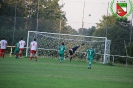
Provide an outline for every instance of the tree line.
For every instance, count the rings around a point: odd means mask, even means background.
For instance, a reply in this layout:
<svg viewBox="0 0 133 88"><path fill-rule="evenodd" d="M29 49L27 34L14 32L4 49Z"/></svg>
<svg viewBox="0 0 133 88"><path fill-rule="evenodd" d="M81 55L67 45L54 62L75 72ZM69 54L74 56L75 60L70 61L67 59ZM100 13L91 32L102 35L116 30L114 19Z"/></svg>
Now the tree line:
<svg viewBox="0 0 133 88"><path fill-rule="evenodd" d="M59 0L39 0L39 3L38 0L0 0L0 30L1 30L0 34L0 38L1 38L5 35L7 40L8 40L9 45L13 45L20 40L21 37L27 38L27 33L29 30L32 31L51 32L57 33L76 34L80 34L88 36L92 36L107 37L110 41L111 39L111 46L110 48L111 52L109 52L113 55L116 55L133 56L133 44L132 39L133 41L133 36L132 32L133 28L131 24L131 21L127 19L123 20L124 19L118 19L114 16L110 15L109 16L103 15L102 18L99 23L95 24L98 26L93 26L90 28L79 28L77 31L74 29L69 25L67 25L67 19L64 13L64 12L60 9L64 7L58 4ZM14 42L13 39L13 33L14 35ZM127 54L126 52L125 48L126 50L127 48ZM124 42L125 40L125 44Z"/></svg>

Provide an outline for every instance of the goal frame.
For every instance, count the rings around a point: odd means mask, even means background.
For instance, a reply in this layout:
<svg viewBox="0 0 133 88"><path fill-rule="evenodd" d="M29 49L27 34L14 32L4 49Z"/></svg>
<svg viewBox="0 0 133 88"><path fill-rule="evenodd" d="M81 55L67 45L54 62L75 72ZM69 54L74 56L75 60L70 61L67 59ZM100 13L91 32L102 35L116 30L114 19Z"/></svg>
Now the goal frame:
<svg viewBox="0 0 133 88"><path fill-rule="evenodd" d="M28 55L29 41L30 32L32 32L36 34L41 33L45 33L52 34L59 35L59 40L57 41L60 41L60 35L64 36L62 35L75 36L85 37L98 38L105 39L104 53L103 56L103 62L101 63L106 64L107 63L106 60L108 58L110 58L110 43L111 41L106 38L108 37L102 37L90 36L76 35L68 34L54 33L46 32L32 31L28 31L27 37L27 41L26 52L26 58ZM39 46L38 48L40 48Z"/></svg>

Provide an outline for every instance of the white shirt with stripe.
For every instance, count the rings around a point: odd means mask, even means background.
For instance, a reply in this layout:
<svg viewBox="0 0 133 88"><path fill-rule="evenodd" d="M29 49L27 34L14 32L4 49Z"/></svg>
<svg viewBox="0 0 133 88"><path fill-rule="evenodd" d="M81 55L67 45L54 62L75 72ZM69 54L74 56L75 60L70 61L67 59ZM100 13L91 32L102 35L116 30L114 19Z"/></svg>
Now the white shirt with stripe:
<svg viewBox="0 0 133 88"><path fill-rule="evenodd" d="M23 49L26 44L24 40L20 40L22 41L19 41L19 48L22 48Z"/></svg>
<svg viewBox="0 0 133 88"><path fill-rule="evenodd" d="M6 49L7 43L7 41L5 40L1 40L0 43L1 46L0 47L2 49Z"/></svg>
<svg viewBox="0 0 133 88"><path fill-rule="evenodd" d="M35 50L36 52L37 48L37 42L36 41L32 41L30 45L31 46L31 50Z"/></svg>

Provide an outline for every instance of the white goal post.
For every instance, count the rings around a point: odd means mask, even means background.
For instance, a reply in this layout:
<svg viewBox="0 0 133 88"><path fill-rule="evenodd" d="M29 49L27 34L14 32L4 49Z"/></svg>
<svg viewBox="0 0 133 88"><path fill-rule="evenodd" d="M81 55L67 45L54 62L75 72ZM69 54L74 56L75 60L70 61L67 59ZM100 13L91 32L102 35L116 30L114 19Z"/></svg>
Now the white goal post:
<svg viewBox="0 0 133 88"><path fill-rule="evenodd" d="M38 55L41 56L57 56L57 53L59 45L63 42L64 42L67 49L68 50L74 46L74 45L78 45L84 43L85 43L85 45L79 48L76 52L77 52L77 55L80 59L80 56L83 60L82 56L83 56L82 54L86 52L86 51L91 45L95 50L97 55L99 55L102 57L99 57L103 63L103 64L108 63L110 59L109 60L110 54L110 40L106 40L108 39L105 37L88 36L78 35L65 34L57 33L42 32L34 31L28 31L27 40L26 53L26 57L29 56L29 50L30 42L33 41L34 38L36 38L38 43Z"/></svg>

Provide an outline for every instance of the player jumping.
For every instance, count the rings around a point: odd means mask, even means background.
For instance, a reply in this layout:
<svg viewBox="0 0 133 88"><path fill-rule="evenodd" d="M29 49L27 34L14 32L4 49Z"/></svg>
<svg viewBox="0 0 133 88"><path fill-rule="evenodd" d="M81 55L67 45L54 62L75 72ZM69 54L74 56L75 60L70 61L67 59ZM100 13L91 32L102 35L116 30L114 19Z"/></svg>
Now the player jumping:
<svg viewBox="0 0 133 88"><path fill-rule="evenodd" d="M69 52L70 62L71 62L73 55L75 52L79 47L84 45L84 43L83 43L80 45L75 46L69 50ZM64 57L67 58L69 56Z"/></svg>

